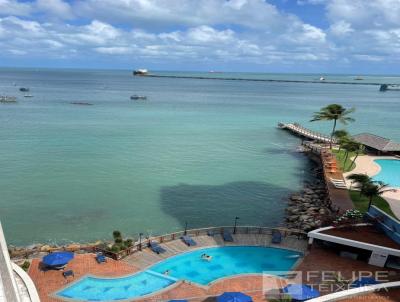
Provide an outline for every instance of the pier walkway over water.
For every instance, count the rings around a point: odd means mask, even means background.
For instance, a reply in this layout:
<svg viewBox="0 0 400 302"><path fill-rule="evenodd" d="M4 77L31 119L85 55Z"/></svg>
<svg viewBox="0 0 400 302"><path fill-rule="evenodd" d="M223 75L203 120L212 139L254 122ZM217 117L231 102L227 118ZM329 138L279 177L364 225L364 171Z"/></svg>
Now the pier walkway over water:
<svg viewBox="0 0 400 302"><path fill-rule="evenodd" d="M325 156L329 153L332 157L332 154L328 145L331 141L330 137L321 133L310 130L296 123L287 123L289 124L279 123L278 126L281 129L287 130L295 135L307 138L308 140L302 144L308 152L314 155L321 164L327 191L331 204L332 209L341 213L350 209L354 209L354 205L347 189L345 188L340 188L334 184L332 180L337 181L345 182L343 174L337 163L333 166L331 161L332 160ZM337 143L334 139L331 143Z"/></svg>
<svg viewBox="0 0 400 302"><path fill-rule="evenodd" d="M314 141L320 142L329 143L331 142L331 138L328 136L323 134L306 128L297 123L290 123L286 124L282 123L278 123L278 127L282 129L291 131L293 134L310 139ZM332 140L332 143L335 143L335 140Z"/></svg>

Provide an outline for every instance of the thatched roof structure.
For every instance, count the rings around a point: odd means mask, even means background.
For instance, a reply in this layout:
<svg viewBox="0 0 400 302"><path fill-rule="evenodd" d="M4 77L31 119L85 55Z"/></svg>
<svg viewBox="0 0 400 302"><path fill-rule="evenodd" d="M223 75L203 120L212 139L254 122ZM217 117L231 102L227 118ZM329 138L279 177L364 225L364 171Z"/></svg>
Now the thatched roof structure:
<svg viewBox="0 0 400 302"><path fill-rule="evenodd" d="M372 149L374 149L383 152L399 152L400 150L400 143L395 142L392 140L368 133L363 133L353 136L354 140Z"/></svg>

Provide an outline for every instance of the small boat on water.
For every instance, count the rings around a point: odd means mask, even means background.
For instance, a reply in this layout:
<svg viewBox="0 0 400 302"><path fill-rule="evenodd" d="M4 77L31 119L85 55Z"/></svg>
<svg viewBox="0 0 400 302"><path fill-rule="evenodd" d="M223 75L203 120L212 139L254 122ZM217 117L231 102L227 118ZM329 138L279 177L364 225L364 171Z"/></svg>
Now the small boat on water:
<svg viewBox="0 0 400 302"><path fill-rule="evenodd" d="M15 103L17 102L16 97L12 96L6 96L0 95L0 103Z"/></svg>
<svg viewBox="0 0 400 302"><path fill-rule="evenodd" d="M30 98L34 96L31 94L25 94L24 97L26 98Z"/></svg>
<svg viewBox="0 0 400 302"><path fill-rule="evenodd" d="M29 92L30 89L26 87L21 87L20 86L19 91L24 92Z"/></svg>
<svg viewBox="0 0 400 302"><path fill-rule="evenodd" d="M353 79L356 80L364 80L361 76L357 76Z"/></svg>
<svg viewBox="0 0 400 302"><path fill-rule="evenodd" d="M69 104L77 105L90 106L94 104L88 102L76 101L77 102L72 102Z"/></svg>
<svg viewBox="0 0 400 302"><path fill-rule="evenodd" d="M133 71L133 75L144 76L144 75L148 75L148 70L146 69L138 69Z"/></svg>
<svg viewBox="0 0 400 302"><path fill-rule="evenodd" d="M325 81L325 79L322 75L319 80L321 81Z"/></svg>
<svg viewBox="0 0 400 302"><path fill-rule="evenodd" d="M147 96L135 95L133 95L129 98L132 100L147 100Z"/></svg>
<svg viewBox="0 0 400 302"><path fill-rule="evenodd" d="M382 92L387 91L400 91L400 84L383 84L381 85L379 90Z"/></svg>

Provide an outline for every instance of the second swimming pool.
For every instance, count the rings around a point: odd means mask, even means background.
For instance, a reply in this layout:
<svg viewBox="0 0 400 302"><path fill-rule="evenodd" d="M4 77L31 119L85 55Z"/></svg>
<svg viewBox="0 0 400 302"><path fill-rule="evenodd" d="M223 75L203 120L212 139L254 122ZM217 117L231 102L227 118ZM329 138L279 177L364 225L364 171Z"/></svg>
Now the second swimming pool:
<svg viewBox="0 0 400 302"><path fill-rule="evenodd" d="M284 249L248 246L229 246L200 249L185 253L166 259L142 272L122 278L113 278L107 279L91 277L86 277L69 287L57 293L58 296L75 300L92 301L104 301L129 299L146 295L158 291L171 285L180 280L185 280L205 285L220 278L247 273L256 273L281 274L289 271L301 255L300 253ZM203 253L211 257L210 261L202 259Z"/></svg>
<svg viewBox="0 0 400 302"><path fill-rule="evenodd" d="M381 181L393 187L400 187L400 160L392 159L378 159L374 161L381 167L381 170L377 175L373 176L374 180Z"/></svg>

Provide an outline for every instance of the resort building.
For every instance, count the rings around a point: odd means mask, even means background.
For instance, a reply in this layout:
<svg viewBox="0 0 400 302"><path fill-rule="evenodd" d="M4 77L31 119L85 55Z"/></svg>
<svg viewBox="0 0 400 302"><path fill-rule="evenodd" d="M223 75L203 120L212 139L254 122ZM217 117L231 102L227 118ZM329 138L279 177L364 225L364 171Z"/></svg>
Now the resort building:
<svg viewBox="0 0 400 302"><path fill-rule="evenodd" d="M392 140L372 134L368 133L363 133L353 136L354 140L365 146L367 152L370 152L378 154L395 153L400 153L400 143L398 143Z"/></svg>
<svg viewBox="0 0 400 302"><path fill-rule="evenodd" d="M321 244L333 250L336 250L341 256L356 260L363 260L374 266L400 269L400 222L373 205L367 214L368 219L372 222L368 224L364 223L359 225L340 228L331 227L326 227L314 230L308 233L310 246L316 240Z"/></svg>
<svg viewBox="0 0 400 302"><path fill-rule="evenodd" d="M2 227L0 222L0 302L39 302L39 296L33 283L29 276L25 272L24 270L11 261L9 255Z"/></svg>

